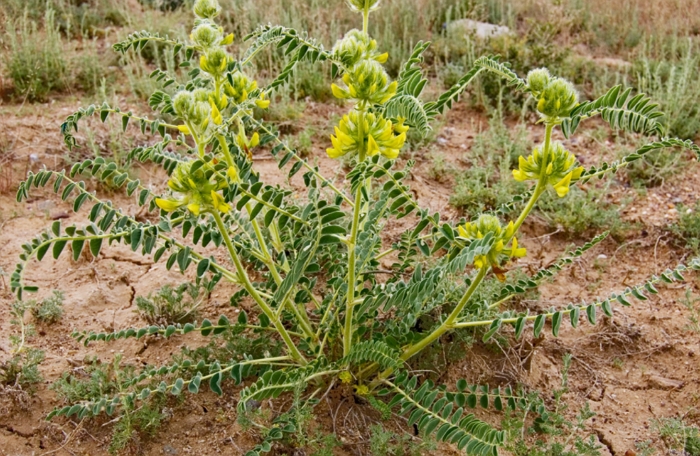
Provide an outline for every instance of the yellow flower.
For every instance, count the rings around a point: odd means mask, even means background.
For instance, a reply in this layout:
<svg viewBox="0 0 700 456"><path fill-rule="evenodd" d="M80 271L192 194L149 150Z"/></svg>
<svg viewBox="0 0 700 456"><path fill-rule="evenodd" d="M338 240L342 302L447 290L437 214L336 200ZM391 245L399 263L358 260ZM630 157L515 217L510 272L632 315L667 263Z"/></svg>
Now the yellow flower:
<svg viewBox="0 0 700 456"><path fill-rule="evenodd" d="M225 51L219 47L209 49L205 54L200 56L200 68L207 73L208 73L215 77L221 77L227 68L228 62L228 57Z"/></svg>
<svg viewBox="0 0 700 456"><path fill-rule="evenodd" d="M230 211L231 207L226 203L224 199L220 194L213 190L211 191L212 203L216 210L226 213Z"/></svg>
<svg viewBox="0 0 700 456"><path fill-rule="evenodd" d="M351 99L360 102L364 102L374 104L384 104L395 95L398 86L396 81L389 83L389 79L385 70L380 63L375 60L363 60L354 67L344 74L342 79L346 86L345 88L339 86L335 84L332 85L332 91L335 97L341 99Z"/></svg>
<svg viewBox="0 0 700 456"><path fill-rule="evenodd" d="M398 155L406 140L406 131L397 135L391 121L378 116L373 113L362 113L354 109L341 119L339 126L335 127L335 135L331 135L332 148L327 149L328 157L337 158L349 154L359 154L361 149L369 156L380 154L389 159L395 159ZM360 121L361 117L364 121L360 129Z"/></svg>
<svg viewBox="0 0 700 456"><path fill-rule="evenodd" d="M544 171L548 184L552 185L555 190L560 197L565 196L568 192L571 182L578 180L583 172L584 168L580 166L576 166L576 157L571 153L565 149L561 143L555 142L550 145L550 149L547 158L547 162ZM542 165L543 154L540 147L536 147L531 154L526 158L522 156L519 157L519 168L512 171L514 178L519 181L534 180L538 180L542 173L543 163Z"/></svg>
<svg viewBox="0 0 700 456"><path fill-rule="evenodd" d="M263 91L260 95L259 99L255 101L255 104L261 109L266 109L268 108L270 104L270 100L266 100L266 92Z"/></svg>
<svg viewBox="0 0 700 456"><path fill-rule="evenodd" d="M187 208L193 215L197 216L204 212L215 210L227 213L231 208L217 191L227 186L225 179L210 171L205 171L200 161L194 161L179 164L172 174L168 182L168 186L177 196L166 198L155 198L156 205L168 213L183 207ZM192 166L198 162L199 166Z"/></svg>
<svg viewBox="0 0 700 456"><path fill-rule="evenodd" d="M256 81L249 78L238 70L236 73L228 75L228 80L224 87L225 94L232 98L237 105L247 100L250 93L257 89L258 86ZM264 97L260 98L264 100Z"/></svg>
<svg viewBox="0 0 700 456"><path fill-rule="evenodd" d="M345 69L351 69L362 60L371 59L384 64L388 58L388 53L379 54L376 50L377 43L366 34L356 29L352 29L341 40L337 41L332 50L334 58L342 63Z"/></svg>
<svg viewBox="0 0 700 456"><path fill-rule="evenodd" d="M469 222L463 225L457 227L458 234L460 238L473 241L481 239L490 234L493 238L493 243L488 253L484 255L479 255L474 258L474 266L478 268L482 268L489 265L498 269L502 262L502 258L508 259L524 257L526 254L526 249L518 246L517 238L513 236L515 229L513 222L510 222L504 230L500 222L497 217L483 213L475 222ZM510 247L506 246L507 241L511 243Z"/></svg>

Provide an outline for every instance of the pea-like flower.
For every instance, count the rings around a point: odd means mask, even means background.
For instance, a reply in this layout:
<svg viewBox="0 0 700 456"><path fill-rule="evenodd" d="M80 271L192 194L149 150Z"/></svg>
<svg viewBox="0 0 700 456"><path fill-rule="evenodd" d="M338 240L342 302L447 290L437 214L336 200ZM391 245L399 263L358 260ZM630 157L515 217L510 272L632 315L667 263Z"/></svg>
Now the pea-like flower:
<svg viewBox="0 0 700 456"><path fill-rule="evenodd" d="M335 58L341 62L345 68L351 69L362 60L370 59L384 64L388 58L388 53L379 54L376 50L377 43L366 34L356 29L352 29L344 37L335 44L332 51Z"/></svg>
<svg viewBox="0 0 700 456"><path fill-rule="evenodd" d="M335 135L331 136L333 147L327 149L328 156L332 158L338 158L347 154L360 154L361 147L368 157L379 153L389 159L395 159L398 155L406 140L406 131L407 127L400 123L395 126L391 121L370 113L363 114L357 110L353 110L341 119L339 126L335 127ZM360 129L360 122L361 118L363 122Z"/></svg>
<svg viewBox="0 0 700 456"><path fill-rule="evenodd" d="M565 149L561 143L556 142L551 144L547 158L547 163L543 166L543 155L541 147L536 147L530 155L526 158L522 156L519 157L519 167L513 171L514 178L519 181L534 180L540 179L543 170L546 175L547 183L553 186L559 197L563 197L568 193L571 182L579 179L584 169L583 167L577 165L576 157L570 152Z"/></svg>
<svg viewBox="0 0 700 456"><path fill-rule="evenodd" d="M191 40L200 47L207 49L219 45L221 42L223 37L221 28L214 25L208 22L204 22L194 28L194 29L190 35Z"/></svg>
<svg viewBox="0 0 700 456"><path fill-rule="evenodd" d="M474 261L475 267L480 268L484 267L488 265L497 268L501 265L501 258L520 258L526 255L526 249L518 246L517 238L513 236L515 229L512 221L503 229L500 222L497 217L483 213L475 222L469 222L458 227L458 233L460 237L466 240L475 240L482 239L491 232L494 242L490 250L487 254L477 256ZM512 238L511 247L506 247L506 243Z"/></svg>
<svg viewBox="0 0 700 456"><path fill-rule="evenodd" d="M167 212L171 212L180 208L185 207L196 216L202 212L216 210L222 212L228 212L231 208L217 191L227 186L226 181L210 171L206 171L202 165L193 170L192 164L197 162L179 163L168 182L168 187L178 195L167 198L156 198L155 202L159 207ZM235 168L232 172L236 177Z"/></svg>
<svg viewBox="0 0 700 456"><path fill-rule="evenodd" d="M193 7L194 14L201 19L212 19L220 14L221 8L217 0L196 0Z"/></svg>
<svg viewBox="0 0 700 456"><path fill-rule="evenodd" d="M351 9L358 12L371 11L376 10L379 6L381 0L346 0Z"/></svg>
<svg viewBox="0 0 700 456"><path fill-rule="evenodd" d="M216 47L208 50L200 56L200 67L202 70L216 78L221 77L226 70L228 63L228 56L222 47Z"/></svg>
<svg viewBox="0 0 700 456"><path fill-rule="evenodd" d="M343 81L347 87L343 88L333 83L332 90L335 97L341 99L352 99L360 102L364 102L374 104L384 104L395 95L397 89L397 85L396 81L389 83L389 79L385 70L381 64L375 60L363 60L343 75Z"/></svg>
<svg viewBox="0 0 700 456"><path fill-rule="evenodd" d="M249 78L242 72L238 71L232 75L229 75L228 81L224 87L224 92L230 97L231 97L236 104L242 103L248 99L249 95L252 91L256 90L258 86L256 81Z"/></svg>

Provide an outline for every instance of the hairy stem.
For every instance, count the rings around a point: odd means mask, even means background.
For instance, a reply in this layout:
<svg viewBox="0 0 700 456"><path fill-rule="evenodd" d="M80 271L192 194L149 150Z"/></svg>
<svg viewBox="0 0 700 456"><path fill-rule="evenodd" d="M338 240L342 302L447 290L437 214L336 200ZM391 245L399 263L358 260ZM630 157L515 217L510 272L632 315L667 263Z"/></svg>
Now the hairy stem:
<svg viewBox="0 0 700 456"><path fill-rule="evenodd" d="M356 245L359 226L360 213L362 209L362 188L366 183L362 183L357 187L353 209L353 217L350 238L348 244L349 251L348 260L348 285L346 311L343 338L344 357L348 355L352 346L353 332L353 319L356 284ZM360 110L358 126L359 137L364 139L364 110ZM363 141L360 146L359 154L358 158L359 162L363 162L365 158L365 147Z"/></svg>
<svg viewBox="0 0 700 456"><path fill-rule="evenodd" d="M212 213L218 228L224 239L230 256L237 270L240 279L246 290L256 302L261 309L271 321L283 339L289 350L292 357L303 365L307 364L307 362L292 340L291 337L282 323L277 317L273 311L258 293L250 280L234 247L229 235L226 227L218 211L213 211Z"/></svg>

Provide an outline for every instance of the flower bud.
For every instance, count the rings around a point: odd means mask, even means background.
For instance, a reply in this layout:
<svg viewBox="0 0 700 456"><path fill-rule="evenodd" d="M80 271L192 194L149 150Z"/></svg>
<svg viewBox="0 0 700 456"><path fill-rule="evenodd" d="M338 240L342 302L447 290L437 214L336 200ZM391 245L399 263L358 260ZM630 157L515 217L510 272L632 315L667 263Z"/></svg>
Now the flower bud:
<svg viewBox="0 0 700 456"><path fill-rule="evenodd" d="M173 98L173 107L177 115L182 118L186 120L190 111L193 107L195 103L195 99L192 92L186 91L179 91Z"/></svg>
<svg viewBox="0 0 700 456"><path fill-rule="evenodd" d="M572 84L560 78L556 78L549 83L544 89L540 95L537 106L538 111L546 117L554 118L567 117L571 111L578 103L578 94Z"/></svg>
<svg viewBox="0 0 700 456"><path fill-rule="evenodd" d="M361 12L368 11L372 11L376 10L379 6L380 0L347 0L349 7L354 11Z"/></svg>
<svg viewBox="0 0 700 456"><path fill-rule="evenodd" d="M197 26L192 32L190 36L193 42L205 49L207 49L218 45L222 39L222 33L220 28L214 26L206 22Z"/></svg>
<svg viewBox="0 0 700 456"><path fill-rule="evenodd" d="M333 147L326 150L330 158L338 158L347 154L359 154L362 147L367 156L372 156L378 153L389 159L395 159L398 155L406 140L406 135L405 131L399 134L395 133L394 126L391 121L377 116L372 113L365 113L363 117L360 112L353 110L342 118L339 126L335 128L335 135L331 136ZM363 121L362 129L358 128L361 117Z"/></svg>
<svg viewBox="0 0 700 456"><path fill-rule="evenodd" d="M345 68L350 69L362 60L367 59L373 59L381 63L385 62L388 55L387 53L379 55L376 51L377 44L375 40L370 39L368 35L356 29L352 29L344 37L335 44L332 51L335 58L341 61Z"/></svg>
<svg viewBox="0 0 700 456"><path fill-rule="evenodd" d="M353 99L359 102L365 102L373 104L383 104L393 97L397 89L397 84L395 81L391 83L388 82L388 76L381 64L374 60L363 60L350 71L343 76L343 81L348 88L343 88L335 84L332 85L332 90L335 97L341 99Z"/></svg>
<svg viewBox="0 0 700 456"><path fill-rule="evenodd" d="M220 12L221 8L217 0L197 0L194 4L193 10L195 15L202 19L211 19L217 16Z"/></svg>
<svg viewBox="0 0 700 456"><path fill-rule="evenodd" d="M535 98L540 98L541 94L545 89L551 80L551 76L549 72L546 68L541 68L539 69L531 70L527 76L527 83L530 90Z"/></svg>

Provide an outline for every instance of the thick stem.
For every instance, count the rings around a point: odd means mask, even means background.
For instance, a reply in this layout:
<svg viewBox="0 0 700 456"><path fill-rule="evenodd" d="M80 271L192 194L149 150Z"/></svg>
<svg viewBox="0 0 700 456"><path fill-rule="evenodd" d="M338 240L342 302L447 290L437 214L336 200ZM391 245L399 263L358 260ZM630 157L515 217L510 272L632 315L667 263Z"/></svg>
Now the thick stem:
<svg viewBox="0 0 700 456"><path fill-rule="evenodd" d="M284 341L288 348L292 357L305 366L307 362L292 340L286 329L270 307L260 296L250 280L236 251L231 240L226 227L220 215L217 211L213 211L212 214L216 222L218 228L224 239L230 256L238 272L239 278L246 290L256 302L261 309L271 321Z"/></svg>

